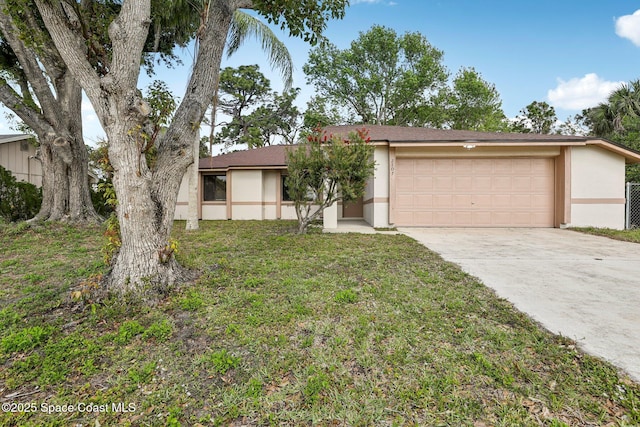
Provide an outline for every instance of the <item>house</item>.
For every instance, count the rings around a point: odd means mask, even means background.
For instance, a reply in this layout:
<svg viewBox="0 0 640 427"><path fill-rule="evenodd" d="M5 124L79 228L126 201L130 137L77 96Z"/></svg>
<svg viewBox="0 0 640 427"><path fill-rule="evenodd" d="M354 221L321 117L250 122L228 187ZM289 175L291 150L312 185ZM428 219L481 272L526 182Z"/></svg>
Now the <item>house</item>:
<svg viewBox="0 0 640 427"><path fill-rule="evenodd" d="M31 142L33 136L24 134L16 135L0 135L0 166L10 171L17 180L31 183L39 187L42 185L42 165L40 161L35 158L36 152L36 148Z"/></svg>
<svg viewBox="0 0 640 427"><path fill-rule="evenodd" d="M324 211L325 228L335 228L340 218L361 218L374 227L407 226L442 227L554 227L583 226L624 228L625 212L625 164L640 163L640 153L606 140L576 136L494 133L409 127L366 125L326 127L327 134L346 136L355 129L367 128L375 150L376 172L368 183L365 196L359 203L333 206ZM295 219L293 203L288 200L284 184L286 177L285 146L271 146L263 148L227 154L200 160L200 193L198 210L201 219ZM186 178L181 188L176 215L178 219L186 217Z"/></svg>

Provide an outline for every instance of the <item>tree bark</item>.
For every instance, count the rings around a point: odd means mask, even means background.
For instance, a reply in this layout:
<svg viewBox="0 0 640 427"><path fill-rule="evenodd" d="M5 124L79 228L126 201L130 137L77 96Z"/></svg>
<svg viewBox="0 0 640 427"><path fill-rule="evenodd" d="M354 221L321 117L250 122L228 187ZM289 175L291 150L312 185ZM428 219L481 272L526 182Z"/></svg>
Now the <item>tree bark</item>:
<svg viewBox="0 0 640 427"><path fill-rule="evenodd" d="M82 117L81 112L82 90L78 83L70 76L67 69L55 48L49 44L38 49L32 49L27 46L11 16L3 13L0 17L0 32L18 60L13 72L13 80L20 88L21 94L14 90L8 82L0 77L0 102L9 108L28 126L36 133L40 146L38 159L42 162L43 176L43 200L40 211L31 221L59 220L80 223L96 223L101 220L94 208L91 200L88 178L88 155L82 136ZM25 21L34 26L31 30L36 34L40 29L36 18L29 9L23 11ZM6 8L6 0L0 0L0 8Z"/></svg>
<svg viewBox="0 0 640 427"><path fill-rule="evenodd" d="M199 230L198 205L198 192L199 170L199 141L200 135L198 131L196 134L196 140L193 146L193 163L188 170L189 177L188 190L188 208L186 226L186 230Z"/></svg>
<svg viewBox="0 0 640 427"><path fill-rule="evenodd" d="M158 141L156 163L151 167L147 164L143 147L146 140L144 134L148 118L137 87L140 59L150 23L150 2L125 0L120 13L109 26L109 33L112 43L113 60L106 75L100 78L89 66L78 38L65 23L66 18L56 2L36 0L39 10L64 61L84 89L101 121L109 141L109 156L113 169L113 183L118 199L117 212L122 244L112 263L112 269L105 279L108 289L120 295L131 294L139 296L165 291L175 283L192 277L175 260L170 238L179 186L188 166L193 163L193 147L200 124L212 97L229 26L236 3L231 0L215 0L209 7L199 39L200 46L185 95L167 131Z"/></svg>

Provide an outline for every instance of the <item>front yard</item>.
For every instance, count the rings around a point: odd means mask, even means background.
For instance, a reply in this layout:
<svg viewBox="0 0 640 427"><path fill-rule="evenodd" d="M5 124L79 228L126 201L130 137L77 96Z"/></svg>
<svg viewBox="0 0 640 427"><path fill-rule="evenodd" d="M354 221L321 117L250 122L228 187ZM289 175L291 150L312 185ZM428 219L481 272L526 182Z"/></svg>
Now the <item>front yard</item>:
<svg viewBox="0 0 640 427"><path fill-rule="evenodd" d="M580 352L570 340L549 334L467 274L403 235L294 235L295 222L203 222L199 232L185 232L182 221L175 226L181 262L203 272L197 283L181 288L153 306L115 300L80 303L70 295L93 286L91 276L105 272L100 252L101 230L51 225L35 230L0 225L0 393L2 426L107 425L207 426L302 425L338 426L431 425L491 426L640 425L640 386L619 375L612 366Z"/></svg>

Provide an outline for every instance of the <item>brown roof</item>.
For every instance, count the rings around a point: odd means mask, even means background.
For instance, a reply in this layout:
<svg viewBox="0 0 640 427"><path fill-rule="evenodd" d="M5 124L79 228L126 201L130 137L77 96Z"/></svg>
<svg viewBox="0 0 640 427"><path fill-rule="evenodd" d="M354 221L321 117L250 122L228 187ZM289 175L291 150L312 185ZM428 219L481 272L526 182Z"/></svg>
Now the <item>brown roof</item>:
<svg viewBox="0 0 640 427"><path fill-rule="evenodd" d="M485 144L496 143L513 143L517 145L527 145L527 143L546 145L583 145L595 143L608 150L616 152L626 158L628 163L640 163L640 152L635 151L614 142L591 137L524 133L499 133L436 129L420 127L411 127L372 125L354 125L330 126L325 128L326 133L335 135L344 136L363 128L367 129L372 142L376 142L392 144L437 143L481 143ZM200 160L199 169L258 168L286 168L286 150L289 145L274 145L265 147L230 153Z"/></svg>
<svg viewBox="0 0 640 427"><path fill-rule="evenodd" d="M507 133L479 132L464 130L437 129L421 127L409 127L374 125L345 125L341 126L330 126L325 128L326 133L344 136L359 129L366 128L369 136L373 142L453 142L488 141L516 141L528 142L545 141L549 142L556 141L585 141L590 138L577 136L553 135L525 133Z"/></svg>
<svg viewBox="0 0 640 427"><path fill-rule="evenodd" d="M199 164L199 169L223 169L236 168L259 167L264 168L268 167L281 168L286 168L286 150L289 145L275 145L264 147L229 153L207 158L200 159Z"/></svg>

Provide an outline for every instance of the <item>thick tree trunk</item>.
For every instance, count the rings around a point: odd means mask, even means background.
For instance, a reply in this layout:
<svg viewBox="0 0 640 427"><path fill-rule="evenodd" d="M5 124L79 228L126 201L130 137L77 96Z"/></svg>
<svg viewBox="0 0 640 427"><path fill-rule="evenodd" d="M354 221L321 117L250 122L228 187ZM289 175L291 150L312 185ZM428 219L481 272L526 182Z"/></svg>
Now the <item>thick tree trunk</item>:
<svg viewBox="0 0 640 427"><path fill-rule="evenodd" d="M97 214L91 200L88 175L88 155L83 142L78 143L66 142L61 146L54 143L55 138L50 135L40 137L41 144L39 158L42 162L43 174L43 181L42 185L43 197L41 208L37 215L30 222L53 221L59 221L75 223L96 224L102 221L101 217Z"/></svg>
<svg viewBox="0 0 640 427"><path fill-rule="evenodd" d="M119 14L109 25L108 33L112 42L111 59L106 76L97 75L87 60L84 49L85 41L69 28L67 15L54 2L35 0L41 15L66 65L85 91L100 119L109 141L109 157L114 170L113 182L118 200L116 211L119 223L122 244L113 261L112 268L105 281L109 290L120 295L130 294L138 296L165 290L177 282L192 278L175 260L170 239L179 187L188 167L193 161L192 151L197 131L212 97L232 16L235 9L246 3L238 0L215 0L203 11L201 28L198 33L199 48L188 87L167 131L156 143L157 153L154 165L149 167L145 159L145 147L148 141L143 133L148 123L148 107L141 99L137 86L142 52L151 22L151 2L147 0L124 0Z"/></svg>

